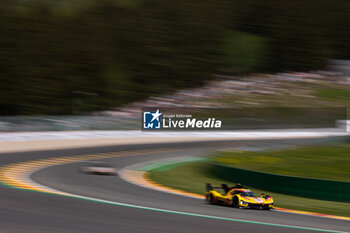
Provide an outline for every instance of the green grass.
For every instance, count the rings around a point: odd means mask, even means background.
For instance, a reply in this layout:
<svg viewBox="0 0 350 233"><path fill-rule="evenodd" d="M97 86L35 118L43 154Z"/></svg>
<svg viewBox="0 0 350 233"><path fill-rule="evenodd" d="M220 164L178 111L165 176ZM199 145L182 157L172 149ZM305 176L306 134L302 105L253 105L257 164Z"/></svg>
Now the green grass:
<svg viewBox="0 0 350 233"><path fill-rule="evenodd" d="M270 151L261 151L257 152L247 151L236 151L220 152L216 158L214 159L220 162L234 166L238 168L267 172L291 176L307 177L331 180L345 181L350 182L350 144L341 143L330 146L312 146L290 149Z"/></svg>
<svg viewBox="0 0 350 233"><path fill-rule="evenodd" d="M225 104L225 106L258 107L335 107L350 107L350 88L343 85L327 82L318 82L314 83L308 82L294 81L292 82L288 82L288 87L281 88L281 90L275 90L275 94L267 95L252 93L240 95L234 92L219 96L209 101L215 101L218 105ZM207 102L208 100L204 98L203 101ZM197 101L201 103L201 100Z"/></svg>
<svg viewBox="0 0 350 233"><path fill-rule="evenodd" d="M316 93L315 92L316 96L321 98L335 101L340 100L349 100L350 98L350 90L348 89L338 88L332 87L334 88L321 87L315 89Z"/></svg>
<svg viewBox="0 0 350 233"><path fill-rule="evenodd" d="M223 183L228 183L228 181L216 178L215 176L211 174L211 166L210 162L194 162L186 165L175 167L173 169L162 171L150 171L150 178L159 184L186 191L199 194L204 194L206 182L215 185L219 185ZM292 196L269 192L262 190L251 188L256 195L260 194L261 192L268 193L273 196L277 207L285 208L329 214L345 216L350 216L350 203L333 202L299 197Z"/></svg>

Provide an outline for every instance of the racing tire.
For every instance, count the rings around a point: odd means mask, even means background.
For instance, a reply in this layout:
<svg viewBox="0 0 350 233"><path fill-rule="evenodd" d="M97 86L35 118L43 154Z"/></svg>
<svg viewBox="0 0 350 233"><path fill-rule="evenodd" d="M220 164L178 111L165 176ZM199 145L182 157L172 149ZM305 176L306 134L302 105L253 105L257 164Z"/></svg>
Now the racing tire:
<svg viewBox="0 0 350 233"><path fill-rule="evenodd" d="M213 204L212 205L216 204L216 200L215 202L213 195L211 193L209 196L209 204Z"/></svg>
<svg viewBox="0 0 350 233"><path fill-rule="evenodd" d="M264 207L261 209L266 210L270 210L272 208L268 207Z"/></svg>
<svg viewBox="0 0 350 233"><path fill-rule="evenodd" d="M232 207L237 208L239 208L239 201L237 197L234 197L232 201Z"/></svg>

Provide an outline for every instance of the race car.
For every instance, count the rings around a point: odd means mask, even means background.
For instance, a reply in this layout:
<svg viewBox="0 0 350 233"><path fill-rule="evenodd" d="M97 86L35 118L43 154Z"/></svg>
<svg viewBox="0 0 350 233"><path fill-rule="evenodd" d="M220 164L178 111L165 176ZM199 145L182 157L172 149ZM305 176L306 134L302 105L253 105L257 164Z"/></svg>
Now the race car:
<svg viewBox="0 0 350 233"><path fill-rule="evenodd" d="M240 184L230 187L226 184L222 184L221 187L214 187L208 183L206 185L206 191L205 195L206 197L206 201L212 204L222 204L233 207L238 208L257 208L267 210L273 209L274 202L273 198L269 195L262 193L260 197L256 197L251 190L244 187ZM222 192L218 192L217 189L222 190Z"/></svg>
<svg viewBox="0 0 350 233"><path fill-rule="evenodd" d="M114 168L105 163L99 162L95 162L93 163L89 163L82 167L81 170L83 172L91 174L108 175L115 175L117 174L117 170Z"/></svg>

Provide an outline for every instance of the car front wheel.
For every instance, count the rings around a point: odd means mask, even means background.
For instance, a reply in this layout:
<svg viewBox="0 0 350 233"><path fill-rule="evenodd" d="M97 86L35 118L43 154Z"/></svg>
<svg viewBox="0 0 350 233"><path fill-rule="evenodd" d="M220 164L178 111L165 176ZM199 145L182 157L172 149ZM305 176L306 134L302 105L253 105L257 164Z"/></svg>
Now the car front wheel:
<svg viewBox="0 0 350 233"><path fill-rule="evenodd" d="M239 208L239 201L237 197L234 197L232 202L232 206L235 208Z"/></svg>

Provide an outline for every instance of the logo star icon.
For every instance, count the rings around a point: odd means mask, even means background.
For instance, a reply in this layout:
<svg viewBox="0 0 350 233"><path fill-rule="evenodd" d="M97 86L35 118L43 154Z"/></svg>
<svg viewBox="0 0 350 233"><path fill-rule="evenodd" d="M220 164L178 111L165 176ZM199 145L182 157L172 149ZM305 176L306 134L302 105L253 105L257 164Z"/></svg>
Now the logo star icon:
<svg viewBox="0 0 350 233"><path fill-rule="evenodd" d="M151 114L153 117L151 121L152 122L157 119L158 122L159 120L159 116L160 116L163 114L159 112L159 110L158 108L156 112Z"/></svg>

